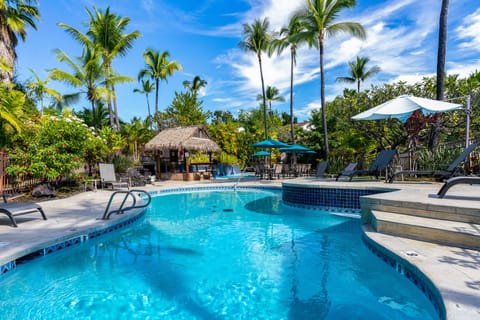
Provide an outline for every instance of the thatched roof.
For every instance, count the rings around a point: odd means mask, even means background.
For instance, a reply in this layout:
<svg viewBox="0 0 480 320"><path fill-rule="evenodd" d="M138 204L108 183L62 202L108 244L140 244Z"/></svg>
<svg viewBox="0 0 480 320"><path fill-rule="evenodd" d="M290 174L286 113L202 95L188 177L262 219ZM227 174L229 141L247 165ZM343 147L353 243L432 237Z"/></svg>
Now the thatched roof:
<svg viewBox="0 0 480 320"><path fill-rule="evenodd" d="M183 148L186 150L198 150L208 152L220 152L221 150L217 143L210 139L204 127L200 126L192 126L188 127L182 127L166 129L159 133L145 145L145 150L155 150L168 148L169 149L179 149Z"/></svg>

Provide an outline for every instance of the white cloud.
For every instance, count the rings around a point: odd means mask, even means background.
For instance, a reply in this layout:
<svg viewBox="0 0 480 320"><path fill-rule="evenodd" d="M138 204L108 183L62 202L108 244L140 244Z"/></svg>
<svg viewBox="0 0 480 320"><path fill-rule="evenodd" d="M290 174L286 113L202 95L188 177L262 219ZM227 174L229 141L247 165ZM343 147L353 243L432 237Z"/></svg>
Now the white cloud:
<svg viewBox="0 0 480 320"><path fill-rule="evenodd" d="M339 21L357 21L363 25L367 32L367 39L363 41L346 35L340 35L326 40L324 61L327 78L327 102L342 92L346 85L333 82L336 77L345 75L348 62L354 60L356 56L367 56L371 59L369 65L380 67L382 71L377 77L389 82L405 81L409 83L415 83L427 76L432 76L436 66L436 59L438 24L438 17L440 9L440 2L435 0L418 1L414 0L389 0L372 7L357 7L354 11L348 10L340 16ZM233 49L216 60L230 68L236 81L235 98L240 106L256 106L255 96L261 91L258 61L255 54ZM261 17L268 17L271 23L272 29L278 29L287 22L293 11L297 10L304 2L284 0L266 2L251 0L252 9L243 16L242 23L250 23ZM269 58L264 54L262 57L265 85L272 85L278 88L282 95L288 96L290 81L290 57L288 48L282 55ZM297 51L297 64L295 68L295 87L319 80L319 56L318 49L303 47ZM460 45L461 49L480 51L480 8L473 13L465 17L461 26L455 29L458 39L465 41ZM447 69L450 74L455 73L465 76L472 72L473 64L478 65L478 60L467 63L447 61ZM320 104L317 95L303 98L305 107L295 111L297 117L309 117L311 110L319 108ZM375 77L362 84L362 88L367 88L376 83ZM306 99L311 99L309 103Z"/></svg>
<svg viewBox="0 0 480 320"><path fill-rule="evenodd" d="M466 16L462 25L455 29L458 38L466 41L459 45L461 49L480 51L480 9L478 9L472 14Z"/></svg>

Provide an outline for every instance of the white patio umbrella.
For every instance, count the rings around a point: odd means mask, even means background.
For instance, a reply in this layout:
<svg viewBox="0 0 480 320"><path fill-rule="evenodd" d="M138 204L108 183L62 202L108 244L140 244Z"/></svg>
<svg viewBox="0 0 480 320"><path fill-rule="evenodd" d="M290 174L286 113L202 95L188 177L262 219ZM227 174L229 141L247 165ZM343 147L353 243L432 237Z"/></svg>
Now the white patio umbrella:
<svg viewBox="0 0 480 320"><path fill-rule="evenodd" d="M374 107L352 117L355 120L372 120L396 118L403 123L407 121L414 111L419 110L425 115L461 109L461 104L458 104L435 100L406 95L403 95L386 102L378 106Z"/></svg>

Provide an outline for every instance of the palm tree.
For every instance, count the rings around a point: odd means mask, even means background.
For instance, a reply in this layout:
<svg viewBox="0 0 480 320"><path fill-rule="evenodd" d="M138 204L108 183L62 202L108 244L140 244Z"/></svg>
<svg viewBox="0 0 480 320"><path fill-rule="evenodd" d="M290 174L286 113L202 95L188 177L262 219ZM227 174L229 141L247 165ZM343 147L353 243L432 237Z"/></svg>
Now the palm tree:
<svg viewBox="0 0 480 320"><path fill-rule="evenodd" d="M439 22L439 36L438 45L437 68L437 85L436 100L444 100L444 88L445 66L446 52L447 30L447 22L448 12L449 0L442 0L441 10Z"/></svg>
<svg viewBox="0 0 480 320"><path fill-rule="evenodd" d="M265 138L268 139L268 127L267 123L266 100L264 83L261 54L267 50L272 37L269 33L269 22L267 18L264 18L263 21L255 20L251 25L247 24L243 24L243 29L244 40L239 43L239 47L247 51L254 52L257 56L259 64L262 90L264 126L265 134Z"/></svg>
<svg viewBox="0 0 480 320"><path fill-rule="evenodd" d="M0 83L0 132L2 133L0 136L6 137L3 131L5 130L5 126L8 125L9 129L13 128L16 132L21 132L23 127L23 123L22 119L24 112L24 107L26 100L26 96L21 92L17 90L13 89L8 85ZM0 141L0 145L2 145L4 141Z"/></svg>
<svg viewBox="0 0 480 320"><path fill-rule="evenodd" d="M311 46L316 46L319 50L320 78L320 92L322 115L322 121L324 140L324 155L327 160L329 151L327 123L326 121L325 90L324 53L324 45L326 37L330 36L334 36L342 32L364 39L366 36L363 26L355 22L335 22L339 14L343 9L355 7L356 0L307 0L307 7L297 13L304 25L303 31L297 36L307 42Z"/></svg>
<svg viewBox="0 0 480 320"><path fill-rule="evenodd" d="M92 114L91 110L87 108L83 108L81 111L75 112L76 116L83 120L88 126L93 127L95 122L99 132L103 127L110 127L109 122L109 116L108 109L105 104L102 100L97 100L95 106L95 114Z"/></svg>
<svg viewBox="0 0 480 320"><path fill-rule="evenodd" d="M140 89L136 88L132 91L138 93L145 94L147 103L148 113L148 117L151 118L150 104L149 101L149 95L155 88L154 84L150 82L151 81L147 79L147 80L142 79L141 82L142 88Z"/></svg>
<svg viewBox="0 0 480 320"><path fill-rule="evenodd" d="M153 133L150 129L151 124L150 119L143 120L135 116L131 121L131 122L124 125L122 129L122 134L126 139L128 150L129 153L133 154L134 161L139 161L140 158L139 145L143 145L149 141L153 137Z"/></svg>
<svg viewBox="0 0 480 320"><path fill-rule="evenodd" d="M449 0L442 0L440 16L439 21L439 31L438 46L437 59L436 82L436 100L444 100L445 74L446 52L447 30L447 24L448 12ZM435 120L431 127L429 140L428 145L429 150L433 150L438 143L438 139L441 129L441 117L436 114Z"/></svg>
<svg viewBox="0 0 480 320"><path fill-rule="evenodd" d="M298 16L294 16L290 20L288 26L282 28L279 33L279 38L276 38L271 41L269 49L269 54L273 53L273 51L277 51L277 54L281 54L286 47L290 47L290 55L291 59L290 68L290 117L291 137L291 141L293 145L295 143L295 139L293 107L293 99L294 73L293 71L296 64L296 57L297 47L301 44L302 39L298 38L298 34L303 30L303 26Z"/></svg>
<svg viewBox="0 0 480 320"><path fill-rule="evenodd" d="M268 86L267 86L265 98L267 102L268 102L270 115L272 114L272 101L277 101L284 102L285 100L283 96L279 95L279 91L276 87ZM262 95L260 93L257 97L258 102L259 101L263 99Z"/></svg>
<svg viewBox="0 0 480 320"><path fill-rule="evenodd" d="M205 87L207 85L207 81L202 79L198 76L195 76L193 80L191 81L185 81L183 82L183 86L188 89L196 96L201 88Z"/></svg>
<svg viewBox="0 0 480 320"><path fill-rule="evenodd" d="M350 76L344 77L337 77L336 80L341 82L352 83L357 83L357 93L361 92L360 91L360 84L366 79L373 76L382 70L377 65L367 70L366 69L366 64L371 60L367 57L360 57L356 56L356 61L352 61L348 63L350 70Z"/></svg>
<svg viewBox="0 0 480 320"><path fill-rule="evenodd" d="M110 79L119 77L114 72L112 68L112 61L118 56L124 56L133 45L134 40L140 36L140 31L134 31L125 35L125 30L131 18L126 18L120 17L110 12L109 6L105 12L101 12L95 6L92 11L86 9L90 19L89 24L89 29L85 35L73 27L63 23L57 24L63 28L82 44L87 47L96 51L101 56L104 70L104 76L109 94L107 102L109 108L111 129L120 127L117 104L115 93L115 84ZM127 81L133 81L133 79L127 78L123 78Z"/></svg>
<svg viewBox="0 0 480 320"><path fill-rule="evenodd" d="M51 80L48 76L46 80L42 80L39 76L34 70L30 69L30 71L34 77L35 81L30 81L32 82L27 83L27 87L40 103L40 107L41 113L43 113L44 107L44 101L45 95L49 95L53 97L57 101L62 101L63 99L59 92L51 88L47 87L48 82Z"/></svg>
<svg viewBox="0 0 480 320"><path fill-rule="evenodd" d="M182 70L182 65L175 61L168 61L169 54L168 51L163 51L161 54L153 49L150 48L145 51L143 55L146 62L146 67L139 72L138 78L140 79L145 77L149 77L155 81L155 113L158 113L158 109L159 85L161 79L167 81L167 77L172 76L177 71Z"/></svg>
<svg viewBox="0 0 480 320"><path fill-rule="evenodd" d="M36 20L38 20L40 16L37 5L38 1L36 0L0 0L0 57L4 58L3 64L10 67L11 71L7 71L3 68L0 68L0 82L11 82L13 75L13 66L15 65L16 55L15 48L18 42L18 37L25 41L27 33L26 30L28 25L29 26L36 30Z"/></svg>
<svg viewBox="0 0 480 320"><path fill-rule="evenodd" d="M72 102L78 100L80 95L85 94L90 102L93 116L93 126L97 132L97 123L95 107L99 100L106 100L109 94L108 90L105 86L105 81L103 69L100 63L100 56L91 49L85 47L83 54L78 60L78 62L71 58L62 50L56 50L56 56L58 61L66 63L72 70L72 73L56 68L50 70L50 77L55 80L63 82L75 88L79 88L81 90L66 96L66 100Z"/></svg>

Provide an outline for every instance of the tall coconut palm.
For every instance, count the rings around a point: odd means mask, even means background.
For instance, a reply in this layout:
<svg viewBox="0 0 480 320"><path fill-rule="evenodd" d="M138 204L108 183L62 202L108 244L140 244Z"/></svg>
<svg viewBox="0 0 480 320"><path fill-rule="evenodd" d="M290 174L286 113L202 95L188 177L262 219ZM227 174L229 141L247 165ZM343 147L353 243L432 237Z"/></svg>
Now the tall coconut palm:
<svg viewBox="0 0 480 320"><path fill-rule="evenodd" d="M440 16L439 21L439 31L438 46L437 59L436 82L436 100L444 100L445 74L446 52L447 30L447 24L448 12L449 0L442 0ZM438 143L438 139L441 129L441 118L437 115L434 122L431 127L429 140L428 145L429 149L432 150L435 148Z"/></svg>
<svg viewBox="0 0 480 320"><path fill-rule="evenodd" d="M18 42L18 37L25 41L27 33L27 27L29 26L36 30L36 21L40 17L37 0L0 0L0 57L4 58L3 64L10 66L7 72L4 68L0 68L0 81L5 82L11 82L13 75L13 66L15 65L16 55L15 48Z"/></svg>
<svg viewBox="0 0 480 320"><path fill-rule="evenodd" d="M167 79L169 76L173 76L176 71L182 71L182 66L177 62L168 60L169 55L168 51L163 51L161 54L157 51L149 47L143 54L146 64L145 68L139 71L138 79L139 78L149 77L155 81L155 113L158 113L158 109L159 87L160 80L165 80L167 83Z"/></svg>
<svg viewBox="0 0 480 320"><path fill-rule="evenodd" d="M130 18L118 16L110 12L110 7L107 8L104 13L98 10L94 6L94 13L87 10L90 17L90 29L88 33L91 37L95 45L95 49L102 55L103 64L105 69L105 78L107 82L107 86L111 94L111 99L113 102L116 129L119 129L120 127L115 89L115 83L109 80L114 74L112 67L112 61L118 56L125 56L130 48L132 48L134 40L140 37L140 32L136 31L126 34L125 30L130 22Z"/></svg>
<svg viewBox="0 0 480 320"><path fill-rule="evenodd" d="M437 58L437 89L436 96L437 100L444 100L444 86L445 68L446 52L447 30L447 24L448 12L449 0L442 0L441 11L440 13L439 26L438 53Z"/></svg>
<svg viewBox="0 0 480 320"><path fill-rule="evenodd" d="M254 21L251 25L247 24L243 24L243 33L244 39L239 43L239 47L247 51L254 52L257 56L259 64L262 91L263 105L264 128L265 134L265 138L268 138L268 132L265 89L262 66L262 52L267 52L269 44L271 40L271 36L269 33L269 21L266 17L262 21L258 19Z"/></svg>
<svg viewBox="0 0 480 320"><path fill-rule="evenodd" d="M266 102L268 102L270 115L272 112L272 102L275 101L284 102L285 100L283 96L279 95L279 91L276 87L268 86L267 85L265 96ZM257 97L258 102L259 101L263 99L263 97L260 93Z"/></svg>
<svg viewBox="0 0 480 320"><path fill-rule="evenodd" d="M304 29L299 35L300 39L307 41L310 46L316 46L319 50L320 78L320 94L322 114L322 121L324 140L324 157L327 158L329 153L328 136L326 117L325 92L324 50L325 39L330 36L334 36L340 33L346 33L359 38L364 39L366 36L365 30L361 24L354 22L337 22L336 20L340 12L345 9L354 7L356 4L356 0L307 0L307 7L297 13L304 25Z"/></svg>
<svg viewBox="0 0 480 320"><path fill-rule="evenodd" d="M281 29L279 33L279 37L272 40L270 44L269 50L269 54L273 54L273 51L277 51L277 54L281 54L288 46L290 49L290 119L291 139L291 143L294 144L295 142L294 117L293 112L294 108L293 101L294 75L294 67L296 64L296 55L298 46L301 44L302 39L298 38L298 34L302 31L303 27L302 23L298 16L294 15L289 21L289 24Z"/></svg>
<svg viewBox="0 0 480 320"><path fill-rule="evenodd" d="M131 19L122 17L112 14L109 7L103 12L93 6L93 12L88 9L86 9L90 19L88 23L89 28L86 35L73 27L63 23L57 24L63 28L82 44L96 51L101 56L103 64L104 76L109 94L107 102L109 109L111 127L119 129L120 125L118 114L117 102L115 94L115 84L109 79L117 77L112 68L112 61L119 56L125 56L130 48L132 48L134 40L140 37L140 31L135 31L128 33L124 33ZM125 81L134 81L130 78Z"/></svg>
<svg viewBox="0 0 480 320"><path fill-rule="evenodd" d="M363 81L368 78L373 76L381 71L380 67L374 66L366 71L366 64L371 60L367 57L360 57L356 56L356 61L352 61L348 63L350 70L350 76L344 77L337 77L336 80L337 81L349 83L356 83L357 87L357 93L361 92L360 91L360 86Z"/></svg>
<svg viewBox="0 0 480 320"><path fill-rule="evenodd" d="M207 85L207 81L202 79L198 76L195 76L193 80L191 81L185 81L183 82L183 86L188 89L196 96L201 88L205 87Z"/></svg>
<svg viewBox="0 0 480 320"><path fill-rule="evenodd" d="M50 69L50 77L55 80L60 81L80 90L72 94L68 95L66 99L71 102L79 99L80 95L85 94L91 105L93 120L93 126L97 132L97 123L95 107L99 100L106 100L109 94L108 90L105 86L105 81L103 69L100 62L100 56L94 52L94 50L85 47L82 57L76 60L71 58L63 50L56 50L56 56L58 61L63 62L69 66L72 72L65 71L58 68Z"/></svg>
<svg viewBox="0 0 480 320"><path fill-rule="evenodd" d="M141 84L142 88L140 89L136 88L132 91L138 93L145 94L147 103L148 115L149 118L151 118L150 104L149 101L149 94L154 91L155 87L153 83L148 80L143 79L141 80Z"/></svg>

